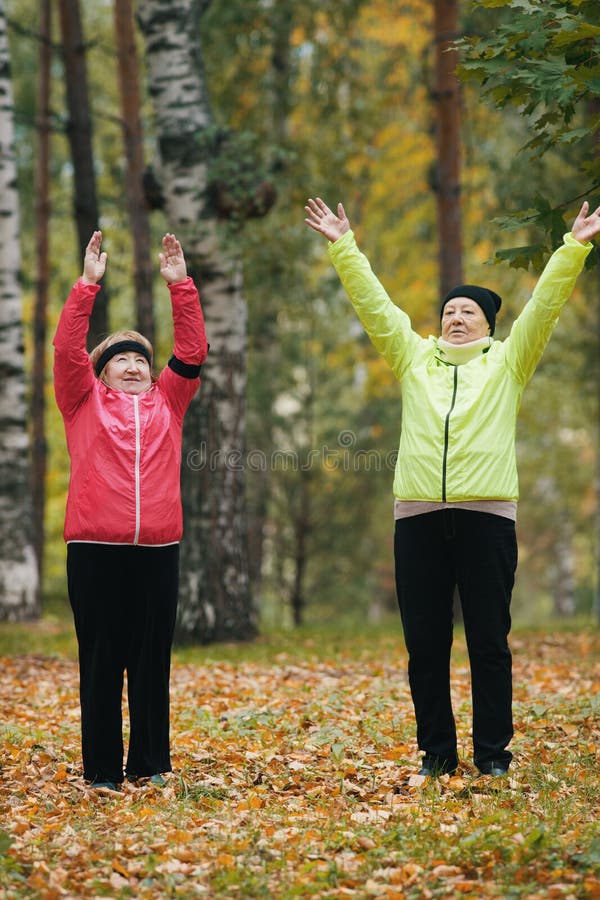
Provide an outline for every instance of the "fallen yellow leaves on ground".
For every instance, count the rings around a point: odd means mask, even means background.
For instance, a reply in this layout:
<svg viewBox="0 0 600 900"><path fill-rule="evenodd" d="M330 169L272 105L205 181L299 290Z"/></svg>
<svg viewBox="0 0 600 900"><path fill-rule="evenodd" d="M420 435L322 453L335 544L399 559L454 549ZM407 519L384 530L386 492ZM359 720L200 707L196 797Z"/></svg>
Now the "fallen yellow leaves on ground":
<svg viewBox="0 0 600 900"><path fill-rule="evenodd" d="M600 838L598 834L600 718L599 633L549 635L519 634L512 641L515 676L515 762L507 779L481 777L470 762L470 688L464 647L458 640L452 693L460 738L461 767L458 774L433 781L415 776L419 763L401 639L393 652L374 645L371 654L299 661L280 653L270 662L175 663L172 676L172 771L164 788L125 784L119 793L92 791L81 778L77 665L65 658L31 655L2 658L2 763L0 787L0 892L7 898L213 898L382 897L386 900L449 897L600 898Z"/></svg>

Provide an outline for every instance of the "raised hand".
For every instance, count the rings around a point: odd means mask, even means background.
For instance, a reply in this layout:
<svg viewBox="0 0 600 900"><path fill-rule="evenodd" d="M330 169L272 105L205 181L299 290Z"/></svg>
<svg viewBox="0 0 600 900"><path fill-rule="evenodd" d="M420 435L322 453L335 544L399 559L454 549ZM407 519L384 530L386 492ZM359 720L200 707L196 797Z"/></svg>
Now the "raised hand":
<svg viewBox="0 0 600 900"><path fill-rule="evenodd" d="M573 223L571 231L574 237L582 243L590 241L597 235L600 234L600 206L588 216L589 208L589 203L585 200L580 211Z"/></svg>
<svg viewBox="0 0 600 900"><path fill-rule="evenodd" d="M350 224L343 207L342 203L338 203L337 211L337 215L325 204L323 200L317 197L316 200L308 199L308 205L304 207L307 213L306 224L315 230L323 234L330 242L334 242L340 238L343 234L350 230Z"/></svg>
<svg viewBox="0 0 600 900"><path fill-rule="evenodd" d="M172 284L184 281L187 276L187 268L181 245L174 234L166 233L162 240L162 251L159 255L160 267L160 273L168 284Z"/></svg>
<svg viewBox="0 0 600 900"><path fill-rule="evenodd" d="M84 259L83 273L80 280L87 284L96 284L103 276L106 268L107 252L101 252L102 238L102 232L98 230L94 232L86 248Z"/></svg>

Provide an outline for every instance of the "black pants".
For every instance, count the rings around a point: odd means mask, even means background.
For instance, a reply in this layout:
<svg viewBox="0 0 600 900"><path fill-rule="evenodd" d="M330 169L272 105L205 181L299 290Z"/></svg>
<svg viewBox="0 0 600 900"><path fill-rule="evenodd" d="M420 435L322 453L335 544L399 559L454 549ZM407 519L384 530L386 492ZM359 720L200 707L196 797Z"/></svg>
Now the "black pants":
<svg viewBox="0 0 600 900"><path fill-rule="evenodd" d="M451 771L458 763L456 731L450 692L450 660L453 631L453 596L456 585L459 591L470 663L472 685L474 762L484 772L493 761L509 765L512 754L506 749L513 735L511 654L508 644L510 625L510 602L517 562L515 523L509 519L490 514L458 509L449 509L398 520L395 531L396 586L409 660L409 681L416 716L418 745L425 753L424 762Z"/></svg>
<svg viewBox="0 0 600 900"><path fill-rule="evenodd" d="M104 544L70 543L66 554L69 597L73 612L79 648L80 690L84 776L87 780L123 782L122 694L125 670L127 674L130 734L126 773L131 779L171 770L169 746L169 692L170 660L178 593L179 545L153 547L115 546Z"/></svg>

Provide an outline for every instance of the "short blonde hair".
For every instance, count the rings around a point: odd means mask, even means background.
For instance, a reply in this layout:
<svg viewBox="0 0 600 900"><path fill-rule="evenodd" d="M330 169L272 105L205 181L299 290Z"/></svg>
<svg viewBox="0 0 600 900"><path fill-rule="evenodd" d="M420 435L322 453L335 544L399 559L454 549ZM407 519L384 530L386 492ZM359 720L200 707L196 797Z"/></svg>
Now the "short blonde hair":
<svg viewBox="0 0 600 900"><path fill-rule="evenodd" d="M150 356L150 367L152 377L154 381L153 364L153 350L151 342L144 336L138 332L133 330L125 330L112 333L91 350L89 356L95 371L96 364L103 352L109 347L118 342L128 340L136 341L144 346L147 350ZM101 379L104 371L105 366L97 377Z"/></svg>

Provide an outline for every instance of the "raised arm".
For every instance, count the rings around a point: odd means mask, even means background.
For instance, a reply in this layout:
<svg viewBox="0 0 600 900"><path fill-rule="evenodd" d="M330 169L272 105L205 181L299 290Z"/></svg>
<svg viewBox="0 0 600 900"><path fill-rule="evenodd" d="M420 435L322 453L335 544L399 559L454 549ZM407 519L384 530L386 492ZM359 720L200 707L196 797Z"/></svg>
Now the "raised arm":
<svg viewBox="0 0 600 900"><path fill-rule="evenodd" d="M174 348L172 357L160 376L159 383L168 398L172 408L182 417L199 385L200 368L206 358L208 350L203 314L197 289L192 278L187 275L187 268L181 244L173 234L165 234L162 243L162 251L159 255L160 271L170 290L173 316L174 340Z"/></svg>
<svg viewBox="0 0 600 900"><path fill-rule="evenodd" d="M588 216L589 206L586 200L573 223L571 231L564 236L564 243L551 256L535 287L531 297L514 323L509 336L505 343L507 362L517 380L524 385L531 378L540 360L564 305L570 296L587 257L592 248L591 239L600 234L600 207Z"/></svg>
<svg viewBox="0 0 600 900"><path fill-rule="evenodd" d="M159 254L160 272L171 292L174 332L174 356L180 362L193 367L199 367L204 361L207 354L207 346L203 315L197 289L192 278L188 276L185 258L181 244L174 234L166 233L162 240L162 250Z"/></svg>
<svg viewBox="0 0 600 900"><path fill-rule="evenodd" d="M95 231L90 239L85 251L82 275L73 286L60 317L53 343L55 348L54 365L54 385L57 404L66 420L75 414L81 402L92 388L95 378L86 348L86 341L89 328L89 320L99 288L98 282L105 273L107 254L101 251L102 235L101 231Z"/></svg>
<svg viewBox="0 0 600 900"><path fill-rule="evenodd" d="M412 329L409 317L391 301L385 289L374 273L365 255L359 251L342 203L338 204L336 215L320 198L308 200L305 210L307 214L305 221L308 226L325 236L330 242L328 250L330 258L364 328L378 352L386 359L397 378L401 379L410 361L423 341Z"/></svg>

